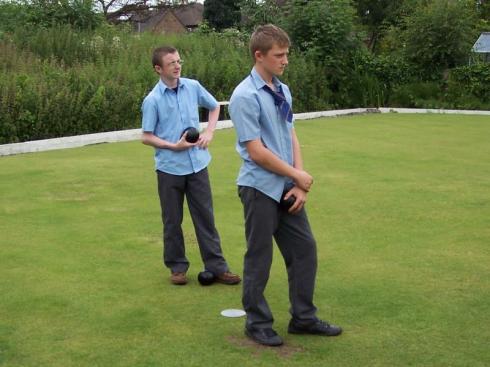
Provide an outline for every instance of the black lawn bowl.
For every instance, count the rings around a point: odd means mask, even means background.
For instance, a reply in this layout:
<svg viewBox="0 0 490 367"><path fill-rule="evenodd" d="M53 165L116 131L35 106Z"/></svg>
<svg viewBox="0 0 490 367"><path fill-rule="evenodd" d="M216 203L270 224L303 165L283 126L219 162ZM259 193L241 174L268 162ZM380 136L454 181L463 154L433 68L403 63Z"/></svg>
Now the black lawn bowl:
<svg viewBox="0 0 490 367"><path fill-rule="evenodd" d="M209 271L203 271L198 274L198 280L200 284L204 286L210 285L215 282L215 277L213 273Z"/></svg>
<svg viewBox="0 0 490 367"><path fill-rule="evenodd" d="M282 197L280 203L279 202L280 209L284 211L288 211L289 209L294 203L296 199L294 195L291 195L288 199L284 199L284 197Z"/></svg>
<svg viewBox="0 0 490 367"><path fill-rule="evenodd" d="M182 135L186 132L187 132L186 139L186 141L190 143L194 143L198 141L200 135L198 130L196 128L192 127L188 127L183 131Z"/></svg>

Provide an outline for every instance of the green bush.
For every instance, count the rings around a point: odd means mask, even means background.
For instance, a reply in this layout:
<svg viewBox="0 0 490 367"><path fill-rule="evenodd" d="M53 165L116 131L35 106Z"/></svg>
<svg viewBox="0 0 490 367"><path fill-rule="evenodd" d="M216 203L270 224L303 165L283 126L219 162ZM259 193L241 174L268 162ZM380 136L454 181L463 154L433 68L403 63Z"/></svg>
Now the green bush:
<svg viewBox="0 0 490 367"><path fill-rule="evenodd" d="M446 101L455 108L474 109L490 109L490 63L479 63L468 66L452 69L449 75L447 86Z"/></svg>
<svg viewBox="0 0 490 367"><path fill-rule="evenodd" d="M405 84L394 88L393 92L388 100L388 105L396 107L434 108L482 110L490 110L490 64L481 63L468 66L455 68L450 71L446 82L414 82Z"/></svg>
<svg viewBox="0 0 490 367"><path fill-rule="evenodd" d="M0 75L0 143L15 142L122 129L134 127L138 124L140 104L143 96L148 90L148 82L144 82L146 71L139 75L123 62L110 65L91 63L70 67L62 66L55 58L43 59L35 56L30 52L18 50L17 57L9 58L18 61L13 72L14 65L5 62ZM11 46L0 45L0 49L4 49L11 55L16 54Z"/></svg>
<svg viewBox="0 0 490 367"><path fill-rule="evenodd" d="M442 108L444 105L441 99L442 92L439 83L433 82L413 82L395 87L388 99L388 105L391 107L424 108Z"/></svg>
<svg viewBox="0 0 490 367"><path fill-rule="evenodd" d="M140 127L140 103L159 79L150 62L153 49L164 44L171 44L178 48L184 63L183 76L197 79L220 101L228 100L234 88L251 71L252 63L245 34L231 29L221 33L209 31L183 35L134 34L125 28L106 25L99 27L96 31L76 30L66 24L47 28L21 28L0 34L0 144L23 141ZM296 113L338 108L373 107L388 105L403 107L429 107L490 109L490 74L488 64L456 68L451 71L447 81L423 82L417 80L415 69L403 57L394 55L373 55L359 48L344 51L321 58L318 53L302 52L292 45L289 66L282 78L291 88L294 98L293 109Z"/></svg>
<svg viewBox="0 0 490 367"><path fill-rule="evenodd" d="M287 9L287 15L284 20L284 25L290 36L296 48L311 55L318 60L327 65L333 65L339 62L345 54L349 54L352 48L357 46L353 36L354 15L355 11L349 0L313 0L309 1L299 0L291 0Z"/></svg>
<svg viewBox="0 0 490 367"><path fill-rule="evenodd" d="M378 107L386 105L393 90L401 85L408 83L413 79L413 72L410 65L401 57L394 55L375 55L364 50L360 50L354 57L354 67L349 80L351 85L349 91L350 104L354 107Z"/></svg>
<svg viewBox="0 0 490 367"><path fill-rule="evenodd" d="M75 31L66 25L32 31L21 29L0 40L0 143L6 143L140 127L140 107L142 100L159 78L151 66L151 53L154 48L163 44L172 44L178 48L184 61L183 76L198 79L219 100L228 100L234 88L251 71L252 63L246 43L232 32L221 34L212 33L207 35L194 34L179 36L160 36L149 34L135 35L124 30L109 26L101 28L96 32ZM324 69L312 60L298 53L291 57L291 64L283 79L291 85L295 96L294 111L299 112L328 109L334 105Z"/></svg>
<svg viewBox="0 0 490 367"><path fill-rule="evenodd" d="M424 5L418 6L414 12L405 19L405 29L400 32L399 46L402 46L405 57L417 67L422 77L431 80L439 80L446 69L457 67L467 62L470 50L478 34L476 25L477 21L475 4L471 1L445 0L430 0Z"/></svg>
<svg viewBox="0 0 490 367"><path fill-rule="evenodd" d="M48 28L57 25L69 25L75 29L84 30L93 30L103 23L103 19L102 15L96 12L93 0L34 0L28 1L0 0L0 31L13 31L19 28Z"/></svg>

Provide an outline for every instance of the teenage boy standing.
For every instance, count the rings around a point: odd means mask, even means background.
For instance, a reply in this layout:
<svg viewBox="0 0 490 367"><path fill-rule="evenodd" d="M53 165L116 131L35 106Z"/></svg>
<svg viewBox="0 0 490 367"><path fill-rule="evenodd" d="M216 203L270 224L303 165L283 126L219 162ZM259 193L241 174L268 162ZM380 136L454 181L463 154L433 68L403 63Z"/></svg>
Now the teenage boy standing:
<svg viewBox="0 0 490 367"><path fill-rule="evenodd" d="M219 235L215 227L210 185L207 167L211 159L207 148L212 139L220 109L216 100L198 81L181 77L181 69L182 61L177 50L173 47L165 46L154 50L152 59L154 70L160 76L160 80L144 100L142 107L142 143L155 147L155 160L158 182L158 187L164 230L164 263L171 271L170 279L173 284L183 285L188 282L186 274L189 267L189 262L185 255L184 239L181 226L183 218L183 201L185 195L193 222L201 255L205 268L216 276L217 281L226 284L238 284L241 280L239 276L230 272L222 253ZM199 128L198 105L210 110L207 130L200 135L198 142L188 143L182 133L188 127Z"/></svg>
<svg viewBox="0 0 490 367"><path fill-rule="evenodd" d="M272 329L273 317L264 295L271 267L274 238L284 258L288 274L291 319L288 328L288 333L333 336L341 334L342 329L317 318L313 298L317 264L316 242L311 231L304 206L314 178L304 170L300 146L294 129L291 105L292 99L289 88L278 80L288 63L289 37L283 30L273 25L265 25L257 28L251 37L250 50L255 64L250 74L234 90L229 107L230 115L236 130L238 139L236 148L243 161L237 181L239 194L244 209L247 250L244 260L243 305L247 315L245 334L258 343L271 346L277 346L283 343L281 337ZM284 204L292 200L289 207Z"/></svg>

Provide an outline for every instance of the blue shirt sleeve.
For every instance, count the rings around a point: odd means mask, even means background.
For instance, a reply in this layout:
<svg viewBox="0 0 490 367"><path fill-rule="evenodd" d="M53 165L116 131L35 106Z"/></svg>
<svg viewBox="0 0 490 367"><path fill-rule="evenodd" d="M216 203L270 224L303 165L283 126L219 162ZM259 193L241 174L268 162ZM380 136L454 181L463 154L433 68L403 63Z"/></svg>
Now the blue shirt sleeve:
<svg viewBox="0 0 490 367"><path fill-rule="evenodd" d="M154 132L158 121L158 114L157 107L152 98L147 98L144 99L142 106L142 130L145 132Z"/></svg>
<svg viewBox="0 0 490 367"><path fill-rule="evenodd" d="M259 119L260 119L260 106L254 95L250 93L247 95L238 95L232 96L229 107L229 112L235 128L240 143L258 139L261 137L261 131Z"/></svg>
<svg viewBox="0 0 490 367"><path fill-rule="evenodd" d="M218 103L216 99L198 82L197 81L198 91L198 105L205 108L209 110L214 110L218 105Z"/></svg>

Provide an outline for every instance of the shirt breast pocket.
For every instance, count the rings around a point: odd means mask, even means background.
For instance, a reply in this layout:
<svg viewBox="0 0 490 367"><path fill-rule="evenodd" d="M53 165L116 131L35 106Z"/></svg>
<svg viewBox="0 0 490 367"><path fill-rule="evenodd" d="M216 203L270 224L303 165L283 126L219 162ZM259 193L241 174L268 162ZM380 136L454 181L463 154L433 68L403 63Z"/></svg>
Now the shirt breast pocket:
<svg viewBox="0 0 490 367"><path fill-rule="evenodd" d="M177 115L178 111L177 107L175 103L168 103L164 104L160 104L159 107L159 116L163 117L164 120L171 119L172 119Z"/></svg>
<svg viewBox="0 0 490 367"><path fill-rule="evenodd" d="M198 108L196 108L191 111L189 116L191 124L196 127L200 120L199 115ZM204 111L208 112L205 110L204 110Z"/></svg>

